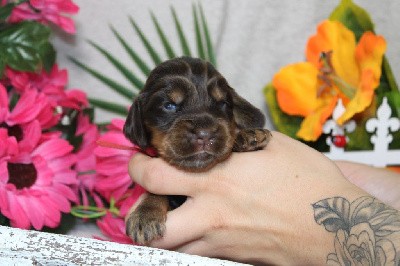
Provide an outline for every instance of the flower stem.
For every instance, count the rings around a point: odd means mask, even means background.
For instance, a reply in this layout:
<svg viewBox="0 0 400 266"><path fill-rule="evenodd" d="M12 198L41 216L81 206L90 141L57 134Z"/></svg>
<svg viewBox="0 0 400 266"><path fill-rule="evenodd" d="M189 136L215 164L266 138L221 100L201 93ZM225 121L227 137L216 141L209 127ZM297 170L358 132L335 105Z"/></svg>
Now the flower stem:
<svg viewBox="0 0 400 266"><path fill-rule="evenodd" d="M331 78L333 82L334 82L341 92L342 92L350 99L352 99L354 97L356 89L342 79L336 75L335 74L331 74Z"/></svg>

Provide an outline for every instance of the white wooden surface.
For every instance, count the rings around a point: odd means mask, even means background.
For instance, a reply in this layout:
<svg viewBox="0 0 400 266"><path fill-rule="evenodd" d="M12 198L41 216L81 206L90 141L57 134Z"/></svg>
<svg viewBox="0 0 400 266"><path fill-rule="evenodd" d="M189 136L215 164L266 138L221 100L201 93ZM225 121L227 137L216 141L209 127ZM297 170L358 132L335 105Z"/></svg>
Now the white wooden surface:
<svg viewBox="0 0 400 266"><path fill-rule="evenodd" d="M23 230L0 226L0 265L107 265L207 265L234 266L245 265L233 262L183 254L175 252L151 248L120 244L88 238L52 234L35 231Z"/></svg>

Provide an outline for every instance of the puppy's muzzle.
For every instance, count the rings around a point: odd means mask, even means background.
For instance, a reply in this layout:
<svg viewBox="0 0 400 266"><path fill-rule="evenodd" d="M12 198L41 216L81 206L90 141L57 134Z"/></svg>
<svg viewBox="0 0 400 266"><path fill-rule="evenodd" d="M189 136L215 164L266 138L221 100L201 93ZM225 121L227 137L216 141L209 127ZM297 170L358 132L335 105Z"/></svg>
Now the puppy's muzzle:
<svg viewBox="0 0 400 266"><path fill-rule="evenodd" d="M207 167L215 160L219 158L224 158L226 154L230 153L233 143L233 138L229 137L231 134L230 124L215 118L208 114L204 114L188 117L184 117L175 121L175 122L166 136L165 142L172 144L167 147L166 151L167 158L177 158L177 161L171 161L172 164L177 164L184 168L191 168L202 169Z"/></svg>

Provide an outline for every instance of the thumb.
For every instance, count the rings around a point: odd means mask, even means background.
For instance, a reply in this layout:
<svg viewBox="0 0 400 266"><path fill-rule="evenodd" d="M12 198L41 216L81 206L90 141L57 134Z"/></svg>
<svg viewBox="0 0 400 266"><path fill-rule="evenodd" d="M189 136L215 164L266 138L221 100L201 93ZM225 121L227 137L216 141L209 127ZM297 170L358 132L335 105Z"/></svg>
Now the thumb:
<svg viewBox="0 0 400 266"><path fill-rule="evenodd" d="M170 165L162 159L149 157L141 153L137 153L130 159L128 170L130 175L134 182L136 182L148 191L154 194L165 195L177 195L192 196L201 189L203 182L204 184L205 175L201 173L197 173L185 172Z"/></svg>

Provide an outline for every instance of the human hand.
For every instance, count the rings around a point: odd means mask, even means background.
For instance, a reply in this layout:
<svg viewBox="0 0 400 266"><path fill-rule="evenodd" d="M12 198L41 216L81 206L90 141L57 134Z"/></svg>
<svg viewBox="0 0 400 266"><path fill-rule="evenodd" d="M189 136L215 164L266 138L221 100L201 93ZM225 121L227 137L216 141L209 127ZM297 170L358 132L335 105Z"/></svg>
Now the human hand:
<svg viewBox="0 0 400 266"><path fill-rule="evenodd" d="M141 154L135 155L129 164L129 171L134 180L152 193L166 195L185 195L189 197L182 206L168 213L166 224L166 233L164 237L151 243L153 247L171 249L187 253L213 257L228 258L234 260L254 263L291 264L324 264L330 251L334 250L332 235L315 222L312 204L326 198L343 196L351 200L367 194L346 180L335 164L320 153L282 134L274 132L270 143L264 150L244 153L235 153L228 159L205 173L191 173L180 171L158 158L150 158Z"/></svg>
<svg viewBox="0 0 400 266"><path fill-rule="evenodd" d="M344 161L337 161L336 164L342 172L345 177L351 182L377 198L383 202L389 205L398 210L400 210L400 174L389 170L384 168L378 168L370 166L363 164Z"/></svg>

